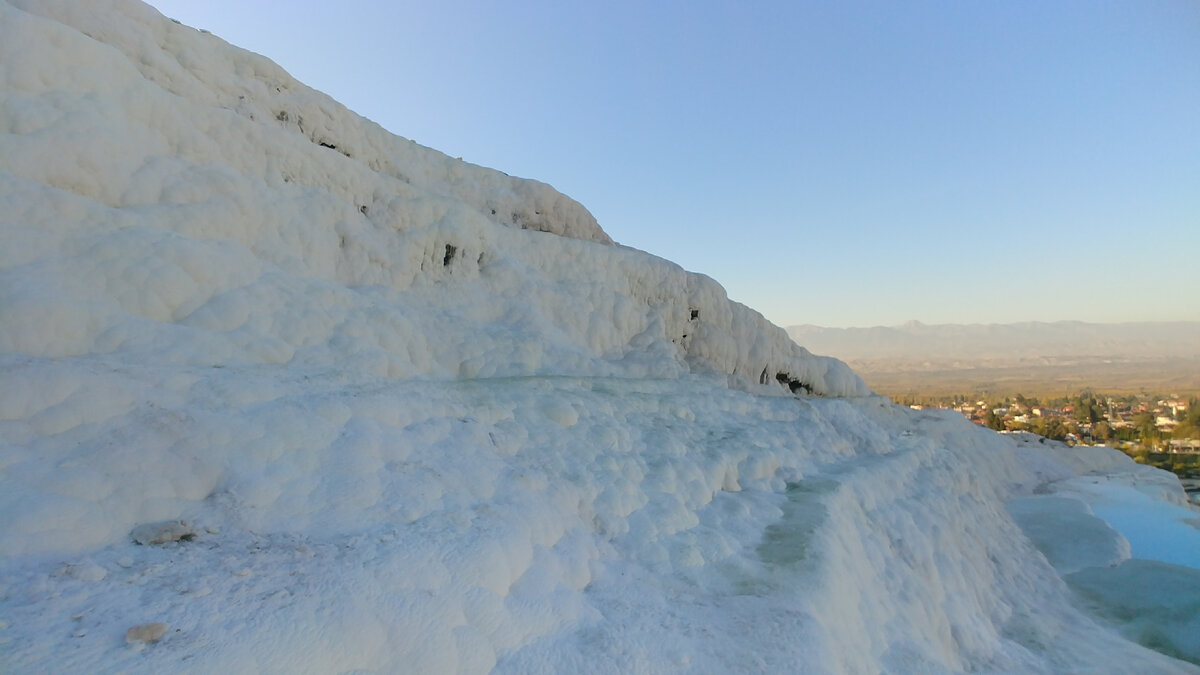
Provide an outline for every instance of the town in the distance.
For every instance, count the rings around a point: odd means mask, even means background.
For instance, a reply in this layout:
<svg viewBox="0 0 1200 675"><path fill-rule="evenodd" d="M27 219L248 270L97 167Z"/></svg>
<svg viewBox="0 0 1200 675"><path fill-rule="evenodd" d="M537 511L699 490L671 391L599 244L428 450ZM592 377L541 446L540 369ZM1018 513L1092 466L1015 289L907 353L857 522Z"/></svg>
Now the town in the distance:
<svg viewBox="0 0 1200 675"><path fill-rule="evenodd" d="M789 335L811 350L843 359L877 392L907 406L954 409L977 424L1006 433L1030 433L1072 444L1107 445L1121 450L1137 461L1177 473L1187 489L1200 485L1200 321L1187 321L1102 324L1073 321L1046 323L928 325L913 321L898 326L865 328L828 328L806 325L788 327Z"/></svg>
<svg viewBox="0 0 1200 675"><path fill-rule="evenodd" d="M1200 479L1200 397L1144 393L1123 395L1083 392L1076 395L1053 398L1037 398L1020 395L992 398L961 395L935 397L893 396L897 402L915 408L938 408L955 410L977 424L1002 432L1027 432L1072 444L1107 445L1121 450L1138 462L1152 465L1174 472L1182 478Z"/></svg>

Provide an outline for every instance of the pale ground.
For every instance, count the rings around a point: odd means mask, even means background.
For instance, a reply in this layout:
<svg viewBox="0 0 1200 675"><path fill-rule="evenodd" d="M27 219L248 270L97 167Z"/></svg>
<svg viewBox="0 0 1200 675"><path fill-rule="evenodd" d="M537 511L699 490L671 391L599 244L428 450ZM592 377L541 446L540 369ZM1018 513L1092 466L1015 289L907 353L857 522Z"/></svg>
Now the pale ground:
<svg viewBox="0 0 1200 675"><path fill-rule="evenodd" d="M1135 641L1189 657L1190 569L1122 559L1143 547L1094 518L1119 501L1149 518L1175 498L1161 476L1137 469L1117 452L1049 446L979 430L954 413L911 411L874 396L843 362L809 353L754 311L729 300L717 282L645 253L613 245L584 208L548 186L457 161L388 133L293 79L274 64L128 1L0 0L0 572L0 671L5 672L985 672L1198 672ZM1178 594L1105 595L1107 569L1122 583L1167 582ZM1027 514L1061 514L1061 526L1026 537L1008 506ZM1114 620L1133 601L1158 603L1152 626Z"/></svg>

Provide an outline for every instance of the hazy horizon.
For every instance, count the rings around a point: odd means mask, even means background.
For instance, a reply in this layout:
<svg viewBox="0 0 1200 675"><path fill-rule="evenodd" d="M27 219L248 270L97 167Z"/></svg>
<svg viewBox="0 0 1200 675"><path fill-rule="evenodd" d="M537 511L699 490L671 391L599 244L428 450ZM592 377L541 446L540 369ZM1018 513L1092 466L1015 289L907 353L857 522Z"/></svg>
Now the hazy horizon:
<svg viewBox="0 0 1200 675"><path fill-rule="evenodd" d="M1200 322L1132 322L1107 324L1063 321L998 324L906 324L891 327L837 328L800 325L787 327L788 336L811 351L845 360L875 391L891 395L910 393L945 395L973 391L1021 393L1086 390L1117 392L1145 389L1173 392L1200 392Z"/></svg>
<svg viewBox="0 0 1200 675"><path fill-rule="evenodd" d="M914 326L930 327L951 326L1012 326L1035 325L1076 324L1103 326L1115 326L1153 324L1196 324L1200 329L1200 319L1170 319L1142 321L1138 320L1120 321L1089 321L1074 319L1042 320L1022 320L998 322L940 322L936 323L923 321L916 319L910 319L894 324L884 324L845 326L823 325L811 323L802 323L783 326L785 329L810 327L814 328L846 330L881 328L902 328Z"/></svg>

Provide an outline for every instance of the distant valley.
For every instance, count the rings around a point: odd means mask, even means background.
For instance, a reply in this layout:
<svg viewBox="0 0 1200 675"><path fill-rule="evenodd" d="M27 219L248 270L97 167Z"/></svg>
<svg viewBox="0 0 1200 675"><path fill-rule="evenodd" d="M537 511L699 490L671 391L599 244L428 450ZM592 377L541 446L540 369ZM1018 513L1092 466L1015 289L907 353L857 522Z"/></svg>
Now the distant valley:
<svg viewBox="0 0 1200 675"><path fill-rule="evenodd" d="M1061 394L1087 389L1116 393L1123 392L1155 391L1182 395L1200 392L1200 322L1150 322L1099 324L1068 321L1047 323L925 325L915 321L892 327L853 328L830 328L808 325L790 326L786 330L794 340L814 353L833 356L846 361L876 392L891 396L905 395L934 396L959 393L1022 394Z"/></svg>

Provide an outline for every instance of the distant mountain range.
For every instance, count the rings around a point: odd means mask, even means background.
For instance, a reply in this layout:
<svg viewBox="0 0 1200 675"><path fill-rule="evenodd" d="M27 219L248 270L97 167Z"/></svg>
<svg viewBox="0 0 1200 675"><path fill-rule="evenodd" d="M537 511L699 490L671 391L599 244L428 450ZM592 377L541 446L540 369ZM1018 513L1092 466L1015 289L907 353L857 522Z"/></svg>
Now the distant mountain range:
<svg viewBox="0 0 1200 675"><path fill-rule="evenodd" d="M1133 389L1158 386L1188 390L1200 387L1200 322L1145 322L1102 324L1071 321L1044 323L926 325L915 321L892 327L852 328L829 328L810 325L790 326L786 331L795 341L815 353L844 359L880 393L915 390L928 392L945 387L963 388L1014 387L1037 388L1072 386L1117 389Z"/></svg>

